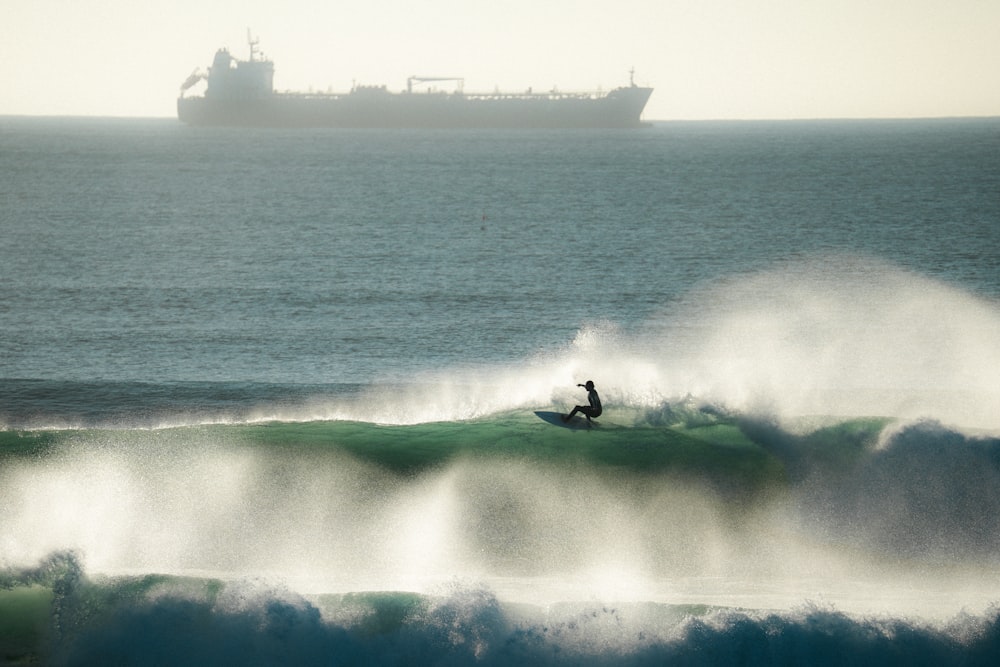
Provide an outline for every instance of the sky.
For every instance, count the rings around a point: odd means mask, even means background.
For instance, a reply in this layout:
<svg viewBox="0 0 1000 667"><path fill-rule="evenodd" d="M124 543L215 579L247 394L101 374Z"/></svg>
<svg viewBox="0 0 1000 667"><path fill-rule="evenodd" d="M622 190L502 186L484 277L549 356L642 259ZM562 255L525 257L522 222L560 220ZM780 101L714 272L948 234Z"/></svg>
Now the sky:
<svg viewBox="0 0 1000 667"><path fill-rule="evenodd" d="M403 90L410 75L463 77L467 92L542 90L589 91L627 85L633 68L635 83L655 88L643 117L647 120L837 118L898 118L960 116L1000 116L1000 0L0 0L0 115L47 115L173 117L180 84L196 69L207 69L217 48L225 47L242 59L248 55L247 31L259 39L259 49L275 63L275 86L278 90L347 92L354 83Z"/></svg>

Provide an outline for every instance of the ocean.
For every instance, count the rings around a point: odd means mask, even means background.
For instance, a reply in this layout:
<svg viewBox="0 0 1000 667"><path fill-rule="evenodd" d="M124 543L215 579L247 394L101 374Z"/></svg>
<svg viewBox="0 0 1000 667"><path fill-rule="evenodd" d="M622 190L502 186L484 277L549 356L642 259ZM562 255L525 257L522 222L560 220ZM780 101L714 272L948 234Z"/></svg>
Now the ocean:
<svg viewBox="0 0 1000 667"><path fill-rule="evenodd" d="M171 119L5 118L0 126L0 665L641 665L826 664L996 665L1000 649L1000 119L657 123L639 131L196 130ZM563 429L536 416L586 402L585 381L594 380L606 409L591 429Z"/></svg>

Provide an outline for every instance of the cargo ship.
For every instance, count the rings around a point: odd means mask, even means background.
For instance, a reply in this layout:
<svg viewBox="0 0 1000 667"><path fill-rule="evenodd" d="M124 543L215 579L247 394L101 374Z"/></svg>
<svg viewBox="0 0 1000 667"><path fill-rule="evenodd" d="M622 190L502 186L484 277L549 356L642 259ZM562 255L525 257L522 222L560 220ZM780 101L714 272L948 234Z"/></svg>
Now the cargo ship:
<svg viewBox="0 0 1000 667"><path fill-rule="evenodd" d="M207 72L196 71L183 82L177 102L178 119L189 125L294 128L325 127L364 128L642 128L641 115L653 89L636 85L632 76L628 85L607 92L567 93L558 91L509 93L466 93L462 78L434 76L409 77L405 91L391 92L384 86L356 86L346 93L276 92L273 85L274 63L259 52L256 40L251 39L249 60L238 60L225 49L218 50ZM449 81L454 89L444 92L431 88L423 89L424 84ZM202 81L206 84L201 94L191 94L190 90Z"/></svg>

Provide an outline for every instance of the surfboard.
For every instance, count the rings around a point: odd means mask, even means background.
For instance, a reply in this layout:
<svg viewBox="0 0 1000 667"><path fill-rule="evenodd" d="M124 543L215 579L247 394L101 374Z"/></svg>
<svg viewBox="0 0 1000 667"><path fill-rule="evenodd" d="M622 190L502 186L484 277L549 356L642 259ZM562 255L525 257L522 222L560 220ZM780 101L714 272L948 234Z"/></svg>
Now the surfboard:
<svg viewBox="0 0 1000 667"><path fill-rule="evenodd" d="M561 413L550 411L536 411L535 413L539 418L548 423L573 430L583 429L584 430L589 428L585 417L574 416L569 422L564 422ZM599 426L595 420L591 422L593 427Z"/></svg>

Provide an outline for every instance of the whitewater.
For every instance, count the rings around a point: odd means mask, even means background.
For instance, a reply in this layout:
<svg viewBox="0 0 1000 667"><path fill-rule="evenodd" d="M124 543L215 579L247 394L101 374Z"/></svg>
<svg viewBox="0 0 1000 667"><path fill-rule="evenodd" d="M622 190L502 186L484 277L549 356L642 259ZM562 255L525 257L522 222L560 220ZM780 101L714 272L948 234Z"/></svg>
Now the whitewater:
<svg viewBox="0 0 1000 667"><path fill-rule="evenodd" d="M998 124L994 121L667 124L636 133L253 132L195 131L163 122L3 119L0 158L8 198L0 293L0 664L858 664L994 664L1000 654L1000 325ZM595 381L606 410L591 430L558 429L534 415L585 401L584 381Z"/></svg>

